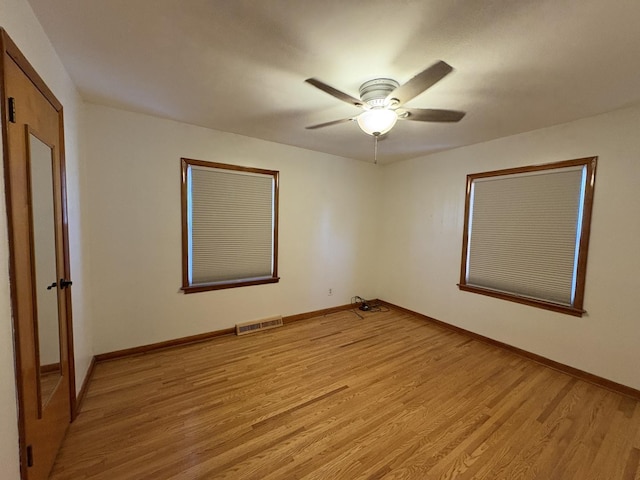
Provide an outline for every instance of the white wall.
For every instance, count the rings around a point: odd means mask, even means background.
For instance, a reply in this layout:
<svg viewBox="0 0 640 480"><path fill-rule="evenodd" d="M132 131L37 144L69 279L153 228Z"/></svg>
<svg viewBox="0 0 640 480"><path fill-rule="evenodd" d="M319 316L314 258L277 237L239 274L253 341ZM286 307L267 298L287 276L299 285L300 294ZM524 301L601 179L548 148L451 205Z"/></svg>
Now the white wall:
<svg viewBox="0 0 640 480"><path fill-rule="evenodd" d="M93 304L96 354L232 327L237 323L277 314L291 315L348 303L353 295L375 297L376 214L378 207L380 170L375 165L95 105L87 105L86 120L90 131L87 140L87 183L89 198ZM191 294L181 294L181 244L180 157L280 170L279 283ZM333 289L333 297L327 294L329 288Z"/></svg>
<svg viewBox="0 0 640 480"><path fill-rule="evenodd" d="M640 334L636 302L640 286L638 244L640 236L640 197L638 187L640 176L640 134L640 108L630 108L567 124L462 148L384 167L384 192L380 257L382 261L379 289L381 298L429 316L640 390ZM466 175L484 171L579 158L598 155L598 161L584 306L588 313L578 318L458 290L461 254Z"/></svg>
<svg viewBox="0 0 640 480"><path fill-rule="evenodd" d="M73 291L74 330L76 354L76 381L79 389L93 354L91 342L91 325L87 317L85 280L88 264L80 227L83 214L80 209L80 164L78 152L78 130L81 102L75 88L28 4L25 0L0 0L0 23L64 106L68 193L69 234L70 240L72 278L74 282ZM0 221L0 412L0 463L3 479L11 480L19 478L18 439L11 311L9 291L8 262L8 246L4 192L4 182L0 181L1 210Z"/></svg>

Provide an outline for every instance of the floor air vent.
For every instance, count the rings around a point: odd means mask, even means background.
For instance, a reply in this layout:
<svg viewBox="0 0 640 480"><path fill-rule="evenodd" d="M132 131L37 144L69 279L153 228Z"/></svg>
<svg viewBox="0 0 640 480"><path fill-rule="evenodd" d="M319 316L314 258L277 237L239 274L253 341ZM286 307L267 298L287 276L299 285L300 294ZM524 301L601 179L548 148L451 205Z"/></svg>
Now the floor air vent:
<svg viewBox="0 0 640 480"><path fill-rule="evenodd" d="M242 335L252 333L258 331L279 327L283 325L282 316L275 316L264 319L248 322L241 323L236 325L236 335Z"/></svg>

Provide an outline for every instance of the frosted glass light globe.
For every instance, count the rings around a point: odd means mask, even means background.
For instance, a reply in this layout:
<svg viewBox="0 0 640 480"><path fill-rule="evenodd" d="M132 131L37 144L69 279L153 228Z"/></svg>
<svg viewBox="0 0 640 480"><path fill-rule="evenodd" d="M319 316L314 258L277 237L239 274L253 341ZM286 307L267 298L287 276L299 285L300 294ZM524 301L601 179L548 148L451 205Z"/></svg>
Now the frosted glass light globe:
<svg viewBox="0 0 640 480"><path fill-rule="evenodd" d="M391 130L395 124L398 118L395 111L383 108L375 108L364 112L357 117L357 122L360 128L366 133L373 136L382 135Z"/></svg>

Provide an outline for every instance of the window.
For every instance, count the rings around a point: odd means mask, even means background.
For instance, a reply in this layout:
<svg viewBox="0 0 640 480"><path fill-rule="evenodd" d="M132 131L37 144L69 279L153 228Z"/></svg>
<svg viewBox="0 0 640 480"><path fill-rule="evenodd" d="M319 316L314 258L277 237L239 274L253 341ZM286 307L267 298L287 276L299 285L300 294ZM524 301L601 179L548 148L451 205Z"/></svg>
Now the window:
<svg viewBox="0 0 640 480"><path fill-rule="evenodd" d="M182 158L182 229L183 283L182 290L186 293L278 282L277 269L278 195L278 184L279 172Z"/></svg>
<svg viewBox="0 0 640 480"><path fill-rule="evenodd" d="M460 283L459 289L579 316L584 313L583 306L587 256L597 157L468 175L467 183Z"/></svg>

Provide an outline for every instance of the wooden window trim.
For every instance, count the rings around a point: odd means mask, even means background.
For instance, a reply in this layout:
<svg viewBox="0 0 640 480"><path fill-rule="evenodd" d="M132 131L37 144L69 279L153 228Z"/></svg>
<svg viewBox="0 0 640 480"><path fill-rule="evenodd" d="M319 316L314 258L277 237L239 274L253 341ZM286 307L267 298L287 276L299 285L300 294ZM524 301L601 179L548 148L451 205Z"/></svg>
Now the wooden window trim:
<svg viewBox="0 0 640 480"><path fill-rule="evenodd" d="M466 291L562 313L580 317L587 312L583 309L588 249L594 192L597 157L582 158L546 164L498 170L467 175L465 198L464 228L463 233L459 289ZM497 291L472 285L467 285L466 280L469 217L471 196L471 189L473 181L480 178L493 177L565 168L574 166L586 166L586 182L584 196L583 216L577 264L576 291L573 305L569 306L552 302L527 297L505 292Z"/></svg>
<svg viewBox="0 0 640 480"><path fill-rule="evenodd" d="M181 289L185 294L216 290L274 283L278 283L280 279L278 275L278 236L279 214L279 175L278 171L198 160L186 158L181 158L181 201L182 223L182 285ZM189 262L188 247L189 243L188 232L188 202L187 173L189 166L197 166L269 175L274 178L274 209L273 254L273 272L271 277L256 279L246 279L223 282L217 282L209 284L197 284L193 285L189 283Z"/></svg>

